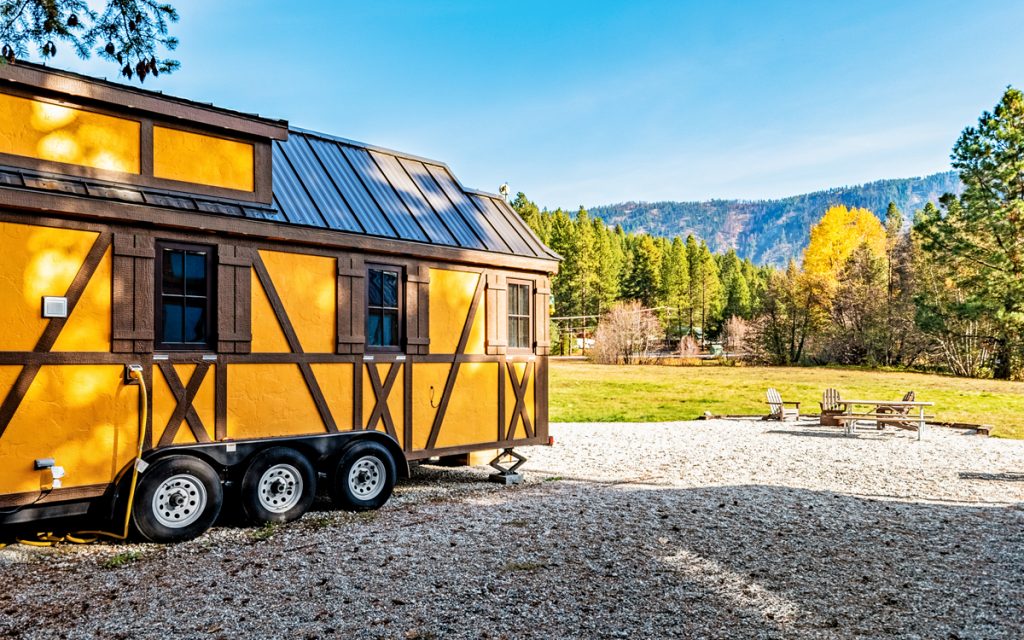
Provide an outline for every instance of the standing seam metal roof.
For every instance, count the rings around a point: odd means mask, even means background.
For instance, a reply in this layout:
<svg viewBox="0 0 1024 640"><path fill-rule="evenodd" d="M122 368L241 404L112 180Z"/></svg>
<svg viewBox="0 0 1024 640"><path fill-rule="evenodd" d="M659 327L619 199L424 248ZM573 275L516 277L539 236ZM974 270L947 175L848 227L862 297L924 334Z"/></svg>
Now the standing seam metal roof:
<svg viewBox="0 0 1024 640"><path fill-rule="evenodd" d="M501 197L464 188L443 163L322 134L292 128L287 141L273 141L273 202L286 222L381 237L548 259L560 258L546 247Z"/></svg>

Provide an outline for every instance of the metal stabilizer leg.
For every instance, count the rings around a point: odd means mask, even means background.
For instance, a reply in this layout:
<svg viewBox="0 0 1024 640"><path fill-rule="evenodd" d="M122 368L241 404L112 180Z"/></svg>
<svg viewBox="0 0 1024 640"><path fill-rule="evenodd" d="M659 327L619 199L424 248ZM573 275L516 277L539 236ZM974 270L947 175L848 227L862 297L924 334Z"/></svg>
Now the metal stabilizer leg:
<svg viewBox="0 0 1024 640"><path fill-rule="evenodd" d="M511 448L506 449L492 460L489 465L498 472L489 475L490 481L506 485L513 485L523 483L523 475L516 471L527 461L526 457L516 452ZM510 468L503 467L500 463L505 456L516 461Z"/></svg>

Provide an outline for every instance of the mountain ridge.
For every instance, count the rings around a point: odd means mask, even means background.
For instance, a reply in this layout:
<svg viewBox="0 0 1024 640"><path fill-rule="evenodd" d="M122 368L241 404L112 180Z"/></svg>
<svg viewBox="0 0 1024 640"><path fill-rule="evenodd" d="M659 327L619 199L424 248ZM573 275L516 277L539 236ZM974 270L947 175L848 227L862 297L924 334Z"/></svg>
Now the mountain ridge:
<svg viewBox="0 0 1024 640"><path fill-rule="evenodd" d="M935 203L943 193L961 193L962 187L956 172L948 171L917 177L878 180L858 185L838 187L782 198L757 200L717 199L702 201L662 201L654 202L632 201L588 208L589 213L610 225L620 224L627 232L642 232L665 237L693 235L706 241L712 250L718 252L735 249L740 256L761 264L780 266L792 258L797 258L806 246L811 226L833 205L868 208L882 220L889 202L895 202L908 220L929 201Z"/></svg>

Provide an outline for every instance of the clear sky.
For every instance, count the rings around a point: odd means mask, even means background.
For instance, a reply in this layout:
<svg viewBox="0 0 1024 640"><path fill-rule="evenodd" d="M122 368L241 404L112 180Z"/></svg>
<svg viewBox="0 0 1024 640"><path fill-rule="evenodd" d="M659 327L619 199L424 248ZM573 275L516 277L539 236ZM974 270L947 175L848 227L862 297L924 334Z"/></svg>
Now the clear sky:
<svg viewBox="0 0 1024 640"><path fill-rule="evenodd" d="M481 0L404 2L169 0L180 10L180 71L146 83L146 87L286 120L297 125L446 161L466 185L493 191L504 181L548 208L639 200L777 197L882 178L914 176L949 169L949 151L959 132L996 104L1007 84L1024 87L1024 1L695 2L485 2ZM56 65L113 77L117 71L103 62L80 63L65 49Z"/></svg>

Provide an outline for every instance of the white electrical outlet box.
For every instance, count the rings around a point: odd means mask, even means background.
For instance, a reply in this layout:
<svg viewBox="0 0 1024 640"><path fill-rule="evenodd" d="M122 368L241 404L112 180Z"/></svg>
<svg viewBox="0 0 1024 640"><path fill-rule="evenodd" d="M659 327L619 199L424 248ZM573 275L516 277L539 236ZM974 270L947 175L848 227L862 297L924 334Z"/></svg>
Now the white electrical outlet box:
<svg viewBox="0 0 1024 640"><path fill-rule="evenodd" d="M47 296L43 297L42 308L42 316L45 318L68 318L68 301L66 297Z"/></svg>

